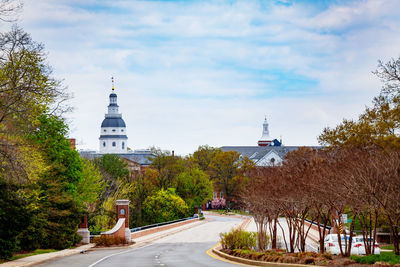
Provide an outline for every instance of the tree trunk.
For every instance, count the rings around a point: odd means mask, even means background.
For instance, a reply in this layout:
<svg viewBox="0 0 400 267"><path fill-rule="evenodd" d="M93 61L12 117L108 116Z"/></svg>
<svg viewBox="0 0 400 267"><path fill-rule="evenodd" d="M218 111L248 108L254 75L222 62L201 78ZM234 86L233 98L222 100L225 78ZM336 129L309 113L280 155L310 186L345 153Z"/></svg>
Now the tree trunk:
<svg viewBox="0 0 400 267"><path fill-rule="evenodd" d="M277 247L277 223L278 217L275 217L272 221L273 225L272 227L271 244L272 249L276 249Z"/></svg>

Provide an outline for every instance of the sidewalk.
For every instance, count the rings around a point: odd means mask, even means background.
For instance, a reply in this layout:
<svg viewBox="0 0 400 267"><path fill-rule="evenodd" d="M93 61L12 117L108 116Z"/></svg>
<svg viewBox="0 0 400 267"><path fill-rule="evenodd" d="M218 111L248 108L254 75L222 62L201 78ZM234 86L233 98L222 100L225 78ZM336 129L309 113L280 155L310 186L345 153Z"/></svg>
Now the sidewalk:
<svg viewBox="0 0 400 267"><path fill-rule="evenodd" d="M55 252L42 254L23 258L16 260L0 264L1 267L14 267L31 266L61 257L70 256L75 254L84 253L88 250L92 248L95 244L86 244L88 245L83 245L79 247L71 249L67 249Z"/></svg>

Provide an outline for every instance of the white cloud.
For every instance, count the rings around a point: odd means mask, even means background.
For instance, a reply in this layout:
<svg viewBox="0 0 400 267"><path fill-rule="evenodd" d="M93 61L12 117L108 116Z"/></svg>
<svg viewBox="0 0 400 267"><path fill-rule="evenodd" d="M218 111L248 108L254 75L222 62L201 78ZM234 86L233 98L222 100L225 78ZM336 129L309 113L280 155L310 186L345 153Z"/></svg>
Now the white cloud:
<svg viewBox="0 0 400 267"><path fill-rule="evenodd" d="M120 107L128 127L129 147L142 148L154 145L184 153L192 152L199 145L254 145L259 137L264 114L270 119L271 134L275 137L282 135L287 145L315 145L317 136L325 126L333 126L345 117L355 118L379 91L380 83L371 73L378 59L386 60L400 55L400 30L397 26L400 21L397 15L400 5L399 1L356 1L335 3L323 10L303 4L277 5L262 2L236 1L217 2L101 1L110 8L89 9L89 5L101 5L96 1L26 1L21 23L34 39L44 43L49 53L49 62L54 68L56 76L62 78L76 97L72 102L76 109L71 115L72 126L71 136L84 141L82 147L97 149L100 123L106 110L111 76L115 75ZM282 80L293 78L295 91L288 92ZM309 79L312 83L301 83L301 79Z"/></svg>

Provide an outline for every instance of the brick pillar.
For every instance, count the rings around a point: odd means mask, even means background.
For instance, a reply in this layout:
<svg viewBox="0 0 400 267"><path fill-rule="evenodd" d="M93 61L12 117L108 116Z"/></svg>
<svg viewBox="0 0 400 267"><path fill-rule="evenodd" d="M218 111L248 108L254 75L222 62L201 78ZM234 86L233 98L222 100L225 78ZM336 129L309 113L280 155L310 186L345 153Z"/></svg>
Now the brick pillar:
<svg viewBox="0 0 400 267"><path fill-rule="evenodd" d="M88 229L87 216L88 215L84 215L81 219L81 222L78 227L78 233L82 238L82 239L81 243L85 243L86 244L90 243L90 233Z"/></svg>
<svg viewBox="0 0 400 267"><path fill-rule="evenodd" d="M78 228L88 228L87 217L87 215L84 215L81 219L81 223L80 223Z"/></svg>
<svg viewBox="0 0 400 267"><path fill-rule="evenodd" d="M116 200L116 204L117 220L121 218L125 218L125 238L128 243L132 242L131 241L131 233L129 227L129 205L130 201L128 200Z"/></svg>

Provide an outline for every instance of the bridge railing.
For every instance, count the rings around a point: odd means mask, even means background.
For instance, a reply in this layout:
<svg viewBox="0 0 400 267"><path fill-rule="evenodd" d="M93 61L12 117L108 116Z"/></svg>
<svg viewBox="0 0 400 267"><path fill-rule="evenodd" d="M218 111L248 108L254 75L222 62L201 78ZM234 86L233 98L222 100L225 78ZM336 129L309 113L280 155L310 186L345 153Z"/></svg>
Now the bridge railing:
<svg viewBox="0 0 400 267"><path fill-rule="evenodd" d="M184 221L197 218L199 217L195 216L193 217L189 217L176 220L172 221L165 222L159 223L143 226L130 229L131 233L139 231L148 229L153 228L170 224Z"/></svg>

